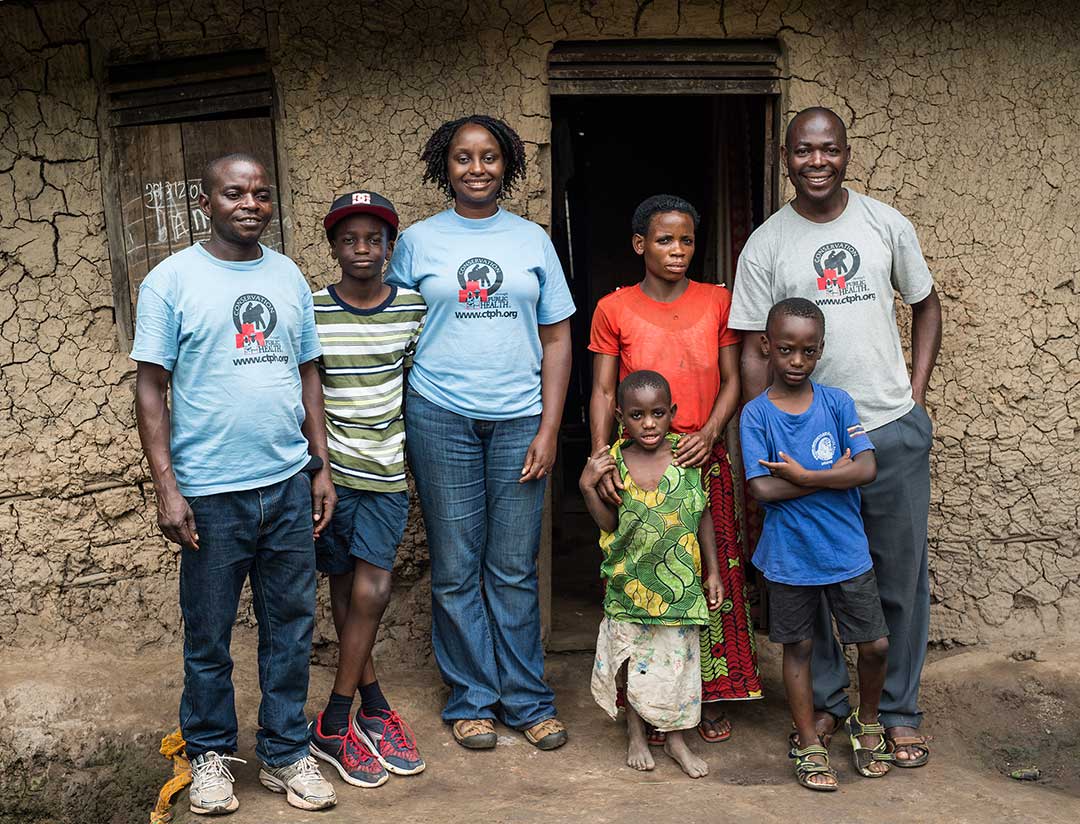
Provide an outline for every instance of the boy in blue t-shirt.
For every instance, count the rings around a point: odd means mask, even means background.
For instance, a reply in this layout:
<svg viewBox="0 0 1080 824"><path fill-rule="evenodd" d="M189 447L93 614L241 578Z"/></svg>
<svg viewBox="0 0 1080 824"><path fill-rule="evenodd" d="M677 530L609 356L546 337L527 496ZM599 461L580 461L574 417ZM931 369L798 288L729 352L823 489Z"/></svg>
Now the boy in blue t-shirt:
<svg viewBox="0 0 1080 824"><path fill-rule="evenodd" d="M864 777L881 777L889 771L884 729L878 720L878 706L886 672L888 634L861 517L859 486L872 482L877 474L873 446L859 422L852 397L840 389L814 384L810 379L824 348L824 315L814 303L801 298L788 298L772 306L760 344L773 376L771 385L743 409L740 426L744 464L751 493L765 506L765 524L752 561L768 581L770 640L784 645L783 679L796 730L790 737L797 779L802 786L819 791L836 791L838 778L829 765L828 751L816 738L810 662L814 621L823 593L838 626L841 643L857 645L860 706L847 719L855 769Z"/></svg>

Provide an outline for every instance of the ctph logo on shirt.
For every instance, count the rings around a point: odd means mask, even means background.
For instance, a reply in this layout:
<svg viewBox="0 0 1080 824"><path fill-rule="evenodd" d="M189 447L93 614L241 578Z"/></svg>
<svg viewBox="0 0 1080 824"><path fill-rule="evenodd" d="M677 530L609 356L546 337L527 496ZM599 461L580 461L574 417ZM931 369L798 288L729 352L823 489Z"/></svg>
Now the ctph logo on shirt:
<svg viewBox="0 0 1080 824"><path fill-rule="evenodd" d="M252 292L240 296L233 305L232 316L237 332L234 346L239 349L252 345L265 346L277 323L277 313L272 303L264 296Z"/></svg>
<svg viewBox="0 0 1080 824"><path fill-rule="evenodd" d="M832 433L825 431L816 436L812 444L811 455L822 464L832 464L836 451L836 446Z"/></svg>
<svg viewBox="0 0 1080 824"><path fill-rule="evenodd" d="M467 260L460 266L457 275L460 288L459 293L459 303L466 303L472 305L477 302L485 303L501 288L503 281L503 273L498 264L489 259L481 257L475 257Z"/></svg>
<svg viewBox="0 0 1080 824"><path fill-rule="evenodd" d="M244 357L233 357L234 366L246 366L259 363L289 362L289 356L285 354L280 341L269 339L277 325L278 317L275 307L266 297L255 293L246 293L237 298L232 307L232 317L235 329L233 354L240 355L234 350L242 350Z"/></svg>
<svg viewBox="0 0 1080 824"><path fill-rule="evenodd" d="M818 249L813 258L813 264L817 274L817 286L819 291L834 292L845 289L849 281L854 279L860 267L860 254L851 244L840 242L833 242L824 245Z"/></svg>
<svg viewBox="0 0 1080 824"><path fill-rule="evenodd" d="M473 320L517 317L517 311L512 309L509 295L505 292L497 295L503 284L504 277L501 267L492 260L481 257L474 257L465 261L458 269L457 278L459 284L458 301L465 306L454 313L457 319L466 320Z"/></svg>

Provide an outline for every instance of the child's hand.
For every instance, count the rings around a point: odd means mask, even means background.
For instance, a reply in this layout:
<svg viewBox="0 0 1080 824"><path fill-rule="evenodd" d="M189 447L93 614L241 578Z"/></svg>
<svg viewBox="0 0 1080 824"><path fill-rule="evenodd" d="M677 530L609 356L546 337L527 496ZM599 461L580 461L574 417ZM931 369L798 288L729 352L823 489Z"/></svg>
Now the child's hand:
<svg viewBox="0 0 1080 824"><path fill-rule="evenodd" d="M844 466L853 462L850 448L848 448L838 460L834 463L832 468L838 468Z"/></svg>
<svg viewBox="0 0 1080 824"><path fill-rule="evenodd" d="M718 572L706 576L703 582L703 589L705 593L708 609L712 611L718 610L724 597L723 587Z"/></svg>
<svg viewBox="0 0 1080 824"><path fill-rule="evenodd" d="M589 457L581 475L579 484L582 489L595 489L600 480L606 475L616 470L616 465L614 459L606 449L602 448Z"/></svg>
<svg viewBox="0 0 1080 824"><path fill-rule="evenodd" d="M795 460L783 452L777 453L781 460L777 462L770 462L759 458L759 464L769 469L772 476L777 477L797 485L806 485L807 471Z"/></svg>

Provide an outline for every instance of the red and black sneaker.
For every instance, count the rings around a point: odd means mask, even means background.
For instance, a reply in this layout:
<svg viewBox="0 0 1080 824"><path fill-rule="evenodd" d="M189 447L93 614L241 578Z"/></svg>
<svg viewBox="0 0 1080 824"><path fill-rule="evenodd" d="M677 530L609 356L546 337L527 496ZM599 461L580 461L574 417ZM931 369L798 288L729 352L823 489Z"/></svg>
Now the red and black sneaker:
<svg viewBox="0 0 1080 824"><path fill-rule="evenodd" d="M423 771L426 765L418 751L412 730L395 711L374 710L369 716L361 707L356 715L353 727L359 734L365 734L375 744L374 753L380 764L387 770L398 775L413 775Z"/></svg>
<svg viewBox="0 0 1080 824"><path fill-rule="evenodd" d="M374 753L374 747L366 735L350 723L347 728L337 735L324 735L321 730L322 712L309 725L309 749L312 755L334 766L342 779L351 785L366 788L373 788L383 785L390 777Z"/></svg>

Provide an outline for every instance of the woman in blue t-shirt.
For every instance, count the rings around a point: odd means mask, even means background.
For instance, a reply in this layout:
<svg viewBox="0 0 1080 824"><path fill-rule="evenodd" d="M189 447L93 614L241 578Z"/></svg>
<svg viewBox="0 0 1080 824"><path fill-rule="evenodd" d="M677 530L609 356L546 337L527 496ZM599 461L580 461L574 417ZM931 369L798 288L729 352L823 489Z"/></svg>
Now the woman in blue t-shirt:
<svg viewBox="0 0 1080 824"><path fill-rule="evenodd" d="M556 251L542 227L500 208L497 202L525 177L525 155L521 138L502 120L476 115L442 124L429 139L423 153L424 177L453 200L453 207L416 224L400 235L385 280L420 291L429 307L425 328L419 339L409 379L406 407L407 450L425 518L432 566L433 645L437 662L451 693L443 714L461 745L479 750L496 746L495 716L543 750L563 745L568 735L556 716L552 692L544 682L536 567L545 483L556 456L557 437L571 368L570 317L574 307Z"/></svg>

